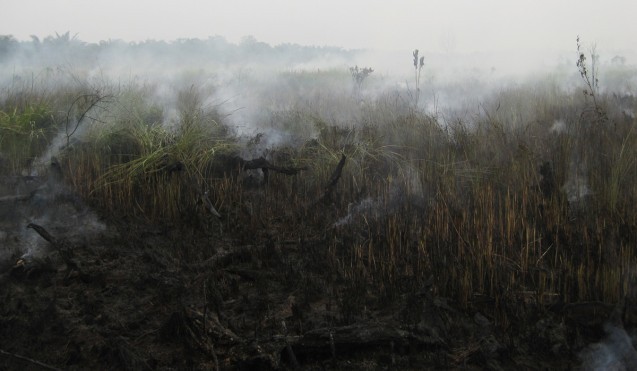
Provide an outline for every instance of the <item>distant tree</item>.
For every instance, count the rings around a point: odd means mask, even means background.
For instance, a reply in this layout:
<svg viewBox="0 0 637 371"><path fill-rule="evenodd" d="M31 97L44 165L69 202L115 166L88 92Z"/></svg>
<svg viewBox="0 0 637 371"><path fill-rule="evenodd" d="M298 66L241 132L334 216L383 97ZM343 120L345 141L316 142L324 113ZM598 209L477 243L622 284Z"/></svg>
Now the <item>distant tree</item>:
<svg viewBox="0 0 637 371"><path fill-rule="evenodd" d="M14 52L18 45L17 40L11 35L0 35L0 60L4 60L11 54Z"/></svg>
<svg viewBox="0 0 637 371"><path fill-rule="evenodd" d="M246 55L265 55L270 53L272 48L269 44L262 42L258 41L254 36L250 35L242 38L240 45L243 53L246 53Z"/></svg>
<svg viewBox="0 0 637 371"><path fill-rule="evenodd" d="M374 71L373 69L368 67L362 68L357 66L349 68L354 83L354 87L356 95L359 96L362 88L362 84L367 77Z"/></svg>
<svg viewBox="0 0 637 371"><path fill-rule="evenodd" d="M443 31L440 36L440 42L439 40L440 46L441 48L444 53L449 54L454 52L456 48L456 36L454 32L452 30L448 29L448 30Z"/></svg>
<svg viewBox="0 0 637 371"><path fill-rule="evenodd" d="M615 65L624 65L626 61L626 58L623 56L617 55L611 59L611 63Z"/></svg>

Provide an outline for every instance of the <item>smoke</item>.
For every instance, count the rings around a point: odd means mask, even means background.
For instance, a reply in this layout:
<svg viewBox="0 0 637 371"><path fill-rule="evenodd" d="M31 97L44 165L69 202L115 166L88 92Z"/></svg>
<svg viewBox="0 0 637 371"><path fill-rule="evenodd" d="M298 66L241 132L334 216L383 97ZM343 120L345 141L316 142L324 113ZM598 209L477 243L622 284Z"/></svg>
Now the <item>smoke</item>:
<svg viewBox="0 0 637 371"><path fill-rule="evenodd" d="M13 257L18 256L25 258L37 258L45 256L49 253L47 242L34 232L26 227L29 223L33 223L44 226L52 235L63 238L77 244L85 243L106 229L105 225L99 220L95 213L82 202L62 181L59 165L54 161L47 171L40 170L41 175L35 176L16 176L2 179L3 185L0 194L0 240L5 248L0 251L0 261L5 262Z"/></svg>
<svg viewBox="0 0 637 371"><path fill-rule="evenodd" d="M379 220L387 216L401 211L401 207L408 204L416 208L424 209L426 193L418 176L417 170L408 164L397 174L396 178L390 182L388 192L375 198L367 197L357 203L352 203L348 205L348 213L331 225L335 228L341 227L362 220Z"/></svg>
<svg viewBox="0 0 637 371"><path fill-rule="evenodd" d="M384 124L411 110L433 115L443 123L460 121L470 126L485 111L509 125L526 124L530 120L520 107L521 102L527 102L523 109L536 111L533 96L509 95L510 89L521 92L550 81L558 91L574 91L581 88L580 77L573 65L576 57L572 52L523 55L483 53L460 54L450 49L442 54L420 50L425 62L421 79L415 79L411 50L386 52L284 44L272 46L249 37L236 44L217 36L206 39L184 39L171 42L150 40L134 43L113 39L90 45L67 34L21 42L10 38L0 39L0 72L0 104L50 93L53 101L46 102L56 107L69 107L76 95L97 92L115 97L102 108L91 111L91 118L81 123L71 120L70 125L80 128L70 138L68 131L62 130L31 168L25 170L24 176L46 177L39 172L71 139L79 141L90 128L115 117L135 118L140 103L133 99L141 95L146 101L142 103L159 109L159 115L146 114L145 120L173 129L181 122L182 113L193 107L202 110L209 122L216 121L230 128L239 138L244 156L256 157L285 146L296 147L318 136L317 124L349 127ZM334 224L339 225L350 223L361 215L376 218L388 212L387 205L397 204L406 197L418 204L424 199L424 193L416 175L419 171L407 169L383 197L368 197L350 207L347 215ZM563 187L570 201L581 200L591 193L581 170L573 169ZM620 78L632 66L629 55L622 64L612 66L619 72L614 80L600 76L600 82L609 81L608 92L619 86L623 96L636 96L635 82ZM47 223L73 219L87 210L70 210L61 218L46 219L48 213L35 214L36 205L28 205L19 215L20 220ZM37 191L35 196L51 210L57 199L69 190L48 186ZM375 70L356 90L349 71L350 66L370 67ZM567 130L565 120L556 120L550 128L550 132L561 133ZM628 116L634 112L634 100L626 100L625 108ZM552 74L552 79L542 80L537 72ZM66 96L55 96L57 91L67 91ZM5 231L0 239L7 239L10 233ZM601 72L606 67L600 59Z"/></svg>
<svg viewBox="0 0 637 371"><path fill-rule="evenodd" d="M378 219L381 214L380 209L381 205L382 205L381 201L367 197L361 201L357 204L352 204L348 205L348 211L347 215L341 218L332 225L336 228L352 223L356 218L363 216L369 219Z"/></svg>
<svg viewBox="0 0 637 371"><path fill-rule="evenodd" d="M629 335L623 327L607 324L605 327L606 336L601 342L595 343L590 345L579 354L580 359L582 362L582 369L588 371L615 370L633 370L637 369L637 352L635 345L637 339L636 334Z"/></svg>
<svg viewBox="0 0 637 371"><path fill-rule="evenodd" d="M575 170L571 170L569 177L564 185L563 184L562 190L567 196L569 203L575 203L580 202L585 200L587 196L591 195L592 193L589 187L586 179L579 171Z"/></svg>
<svg viewBox="0 0 637 371"><path fill-rule="evenodd" d="M567 126L564 120L560 119L556 119L553 123L550 128L550 132L558 134L565 133L567 129Z"/></svg>
<svg viewBox="0 0 637 371"><path fill-rule="evenodd" d="M438 117L443 123L460 120L470 122L476 117L470 114L513 81L537 80L538 72L558 71L565 89L579 86L570 53L497 54L484 52L471 54L423 52L424 62L423 74L418 87L414 78L411 50L392 51L346 50L336 47L301 46L293 44L269 45L249 36L236 45L216 35L207 39L182 39L170 42L150 40L134 43L112 40L89 44L67 34L19 42L10 38L1 40L7 53L0 55L0 81L7 89L22 90L32 85L34 91L48 91L67 85L93 90L102 86L120 96L128 89L141 86L149 90L147 99L162 108L164 126L173 127L179 122L179 93L194 88L200 95L202 107L219 113L225 124L233 129L238 136L249 138L263 133L271 146L295 144L298 134L286 132L285 122L278 122L280 113L294 110L306 112L329 122L347 125L365 123L364 110L381 99L389 99ZM353 83L347 68L355 66L374 68L374 72L361 86L360 94L354 94ZM313 134L309 127L302 135Z"/></svg>

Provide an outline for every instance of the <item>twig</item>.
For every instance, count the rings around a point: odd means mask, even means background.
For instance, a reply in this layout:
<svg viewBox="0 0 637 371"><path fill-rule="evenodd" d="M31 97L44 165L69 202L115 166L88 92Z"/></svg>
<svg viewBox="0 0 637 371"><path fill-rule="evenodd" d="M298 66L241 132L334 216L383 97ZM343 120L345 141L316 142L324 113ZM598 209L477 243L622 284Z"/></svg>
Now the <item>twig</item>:
<svg viewBox="0 0 637 371"><path fill-rule="evenodd" d="M212 355L215 368L216 371L219 371L220 369L218 358L214 349L214 344L211 344L211 348L210 350Z"/></svg>
<svg viewBox="0 0 637 371"><path fill-rule="evenodd" d="M332 365L335 369L337 365L336 354L336 347L334 337L334 333L333 328L330 328L329 335L330 345L330 349L332 360Z"/></svg>
<svg viewBox="0 0 637 371"><path fill-rule="evenodd" d="M133 344L137 344L140 340L149 335L155 333L159 331L159 329L155 329L145 332L134 339L132 341ZM123 328L123 325L122 326Z"/></svg>
<svg viewBox="0 0 637 371"><path fill-rule="evenodd" d="M68 147L70 143L70 139L75 133L84 119L93 108L96 107L100 108L99 103L111 97L110 95L102 95L98 93L92 93L90 94L84 94L77 97L71 104L67 112L66 122L65 126L66 136L67 141L66 146ZM77 120L73 128L69 131L70 127L71 115L74 107L79 104L80 100L89 100L88 107L84 109L80 116Z"/></svg>
<svg viewBox="0 0 637 371"><path fill-rule="evenodd" d="M62 371L61 369L55 367L25 356L23 356L5 351L1 349L0 350L0 354L1 354L13 357L17 359L23 360L31 363L41 367L45 369L51 370Z"/></svg>
<svg viewBox="0 0 637 371"><path fill-rule="evenodd" d="M293 369L296 370L301 370L301 367L295 354L288 340L288 332L287 327L284 320L281 321L282 327L284 332L285 346L287 354Z"/></svg>
<svg viewBox="0 0 637 371"><path fill-rule="evenodd" d="M200 194L200 199L206 209L213 215L218 218L222 218L220 214L216 209L209 198L208 193L210 192L206 191L202 194Z"/></svg>

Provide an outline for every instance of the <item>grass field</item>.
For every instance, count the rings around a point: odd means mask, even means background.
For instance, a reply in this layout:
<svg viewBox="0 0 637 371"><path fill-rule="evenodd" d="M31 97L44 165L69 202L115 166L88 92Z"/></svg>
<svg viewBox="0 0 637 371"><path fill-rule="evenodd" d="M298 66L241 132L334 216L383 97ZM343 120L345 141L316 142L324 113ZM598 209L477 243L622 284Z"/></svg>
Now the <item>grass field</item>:
<svg viewBox="0 0 637 371"><path fill-rule="evenodd" d="M626 65L603 65L598 87L587 83L573 62L572 70L558 69L537 77L499 85L494 91L481 74L464 82L418 82L424 89L416 94L415 84L391 84L385 77L373 74L356 88L348 69L279 72L274 76L245 72L224 80L206 71L183 71L181 83L130 78L127 83L70 70L15 76L0 91L0 176L38 174L56 157L65 175L65 182L105 218L120 218L184 231L184 237L204 233L213 243L227 234L248 240L321 241L320 252L308 248L307 254L328 270L307 289L326 294L332 281L349 287L341 297L343 318L368 306L389 303L398 295L416 295L426 288L469 309L489 302L495 306L497 322L504 327L531 305L536 308L586 301L614 302L637 296L637 208L637 137L634 114L637 100L633 94L637 70ZM266 183L260 170L243 171L235 157L251 160L262 156L278 167L308 168L292 176L270 171ZM226 91L241 91L247 104L234 110L222 98ZM332 192L325 189L342 155L348 160ZM222 217L209 214L207 199ZM479 100L466 100L484 88Z"/></svg>

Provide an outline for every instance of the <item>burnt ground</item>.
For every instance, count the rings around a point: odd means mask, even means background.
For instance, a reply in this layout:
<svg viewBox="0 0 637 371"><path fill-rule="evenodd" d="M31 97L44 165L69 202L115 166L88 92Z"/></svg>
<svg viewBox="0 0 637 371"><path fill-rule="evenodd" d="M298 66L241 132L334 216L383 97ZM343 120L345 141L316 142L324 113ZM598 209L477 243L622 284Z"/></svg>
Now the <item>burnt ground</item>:
<svg viewBox="0 0 637 371"><path fill-rule="evenodd" d="M332 273L324 237L289 240L278 230L214 233L167 225L159 227L137 221L99 217L68 192L34 178L32 186L20 178L23 197L6 196L0 203L0 369L17 370L66 369L166 370L171 369L231 369L248 370L289 369L317 370L452 369L591 369L598 368L629 369L637 363L633 338L635 325L628 304L581 303L544 308L516 306L525 318L500 326L494 317L494 304L487 299L470 309L461 309L448 298L438 297L427 286L416 292L397 292L391 300L379 300L370 293L357 292Z"/></svg>

